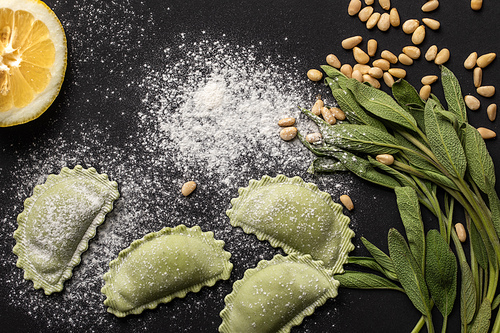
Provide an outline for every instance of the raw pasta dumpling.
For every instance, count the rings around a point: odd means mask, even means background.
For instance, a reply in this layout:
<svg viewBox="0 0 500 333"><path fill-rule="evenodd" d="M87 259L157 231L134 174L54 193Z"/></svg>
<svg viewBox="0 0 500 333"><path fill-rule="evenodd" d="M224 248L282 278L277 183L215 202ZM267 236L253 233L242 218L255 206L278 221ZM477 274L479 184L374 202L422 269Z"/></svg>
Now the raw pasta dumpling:
<svg viewBox="0 0 500 333"><path fill-rule="evenodd" d="M233 266L229 260L231 254L223 249L225 243L220 240L215 240L212 232L202 232L199 226L188 228L182 224L174 228L165 228L158 232L148 234L144 238L135 241L127 248L120 253L117 259L110 262L110 269L104 276L105 284L102 291L107 297L104 303L108 307L108 311L119 317L123 317L130 314L138 314L148 308L152 309L161 303L166 303L177 297L182 298L189 292L198 292L203 286L213 286L219 279L228 280Z"/></svg>
<svg viewBox="0 0 500 333"><path fill-rule="evenodd" d="M314 184L306 183L299 177L290 178L280 175L275 178L265 176L259 181L251 180L248 188L239 188L239 197L231 200L232 208L226 212L233 226L242 228L245 232L254 234L261 240L268 240L273 247L280 247L287 253L309 254L316 260L322 260L326 267L333 269L335 273L341 273L346 262L348 253L354 249L351 239L355 234L348 226L350 219L342 213L343 207L333 202L329 194L321 191Z"/></svg>
<svg viewBox="0 0 500 333"><path fill-rule="evenodd" d="M288 256L277 255L270 261L263 260L259 262L256 268L247 270L242 279L234 283L232 293L225 297L226 307L222 310L220 315L223 321L219 328L220 333L233 333L237 332L254 333L289 333L292 327L301 324L304 318L312 314L316 308L322 305L330 298L336 297L339 284L331 275L332 271L325 268L320 261L313 261L310 255L302 256L293 254Z"/></svg>
<svg viewBox="0 0 500 333"><path fill-rule="evenodd" d="M59 175L48 175L46 183L35 187L33 195L25 200L23 212L18 216L18 228L14 234L16 244L13 251L18 257L17 266L24 269L24 278L33 281L36 289L43 288L46 294L62 291L64 282L71 277L73 268L80 263L82 253L87 250L89 240L95 236L97 227L104 222L105 215L113 209L113 203L119 196L117 183L109 180L107 175L97 173L94 168L85 169L79 165L73 169L63 168Z"/></svg>

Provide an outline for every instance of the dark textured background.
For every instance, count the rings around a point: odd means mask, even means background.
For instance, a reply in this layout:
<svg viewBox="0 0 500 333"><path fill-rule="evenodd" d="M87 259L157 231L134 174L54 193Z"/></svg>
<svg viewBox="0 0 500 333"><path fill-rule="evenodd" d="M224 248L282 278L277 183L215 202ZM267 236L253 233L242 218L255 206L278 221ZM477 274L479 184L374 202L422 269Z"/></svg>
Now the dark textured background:
<svg viewBox="0 0 500 333"><path fill-rule="evenodd" d="M89 127L100 125L107 129L93 142L103 142L91 149L106 154L105 145L110 144L127 150L127 141L137 119L130 115L140 107L141 94L137 87L124 85L124 73L133 78L144 63L153 63L166 45L176 43L175 37L182 33L201 37L203 31L212 36L225 36L227 40L244 46L257 45L257 54L274 59L275 63L296 57L301 60L298 70L305 73L307 69L323 64L326 54L336 53L343 62L353 62L350 54L339 46L342 39L359 34L367 40L375 37L381 46L395 52L410 43L410 38L394 27L384 33L376 30L368 31L360 21L347 15L347 1L288 0L264 1L193 1L125 0L120 2L89 0L83 4L69 0L47 0L47 4L56 12L65 27L69 47L68 70L61 94L47 112L36 121L17 127L0 129L0 218L13 218L23 209L10 184L18 169L17 158L25 150L43 146L46 140L60 137L70 143ZM392 0L392 4L398 9L402 19L430 17L438 19L443 24L439 32L429 31L422 47L423 53L433 44L450 49L452 56L447 66L454 71L461 82L464 94L473 92L472 74L463 68L463 62L470 52L476 51L480 54L500 51L500 30L498 26L500 4L494 0L486 0L481 12L470 11L469 0L441 1L441 7L433 13L425 14L420 11L421 1ZM381 291L360 291L341 289L338 297L319 309L292 332L409 332L420 316L405 297L397 292ZM174 300L173 306L182 310L182 302L200 302L197 311L187 314L171 312L167 305L123 321L105 313L106 329L93 322L81 324L85 331L105 331L112 325L114 331L137 331L136 321L140 321L152 332L215 332L220 322L218 315L222 301L207 289L198 294L189 296L186 300ZM381 246L385 247L387 228L394 226L400 228L393 193L354 179L354 186L364 186L367 200L356 198L356 212L351 216L356 222L356 245L362 235ZM0 332L30 332L45 331L45 322L32 318L26 309L8 306L10 285L0 285ZM409 82L420 87L419 79L424 75L438 72L438 68L422 59L407 69ZM475 126L485 126L499 131L498 121L490 123L486 116L486 104L499 101L496 95L493 99L484 99L481 110L470 114L470 122ZM12 228L2 228L6 232L0 235L0 255L14 264ZM484 82L497 85L500 67L497 60L485 70ZM230 292L230 283L241 277L244 270L236 264L232 280L223 282L221 287ZM497 139L487 142L496 164L500 165ZM449 322L449 332L459 332L457 307ZM63 318L51 331L69 331L68 318ZM123 19L132 27L125 37L116 28ZM375 208L365 202L376 196L378 201ZM435 84L433 92L442 98L442 88ZM81 161L99 168L99 160ZM105 94L106 89L119 91L110 98ZM124 16L123 7L128 4L131 12ZM18 268L12 268L0 274L10 274ZM360 255L365 253L358 248L354 253ZM297 174L304 175L304 170L297 170ZM119 43L131 43L129 48Z"/></svg>

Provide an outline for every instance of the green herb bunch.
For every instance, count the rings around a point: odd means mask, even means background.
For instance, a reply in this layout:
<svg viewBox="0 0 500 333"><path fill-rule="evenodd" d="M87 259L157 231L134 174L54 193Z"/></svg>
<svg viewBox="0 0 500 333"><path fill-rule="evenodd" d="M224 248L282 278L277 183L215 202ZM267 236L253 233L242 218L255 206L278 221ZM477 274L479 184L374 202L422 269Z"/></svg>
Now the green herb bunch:
<svg viewBox="0 0 500 333"><path fill-rule="evenodd" d="M393 97L368 85L346 77L332 66L322 66L327 76L325 80L339 106L346 114L347 122L330 125L306 109L300 109L318 125L323 138L321 144L310 144L299 132L298 137L317 157L310 167L309 172L330 172L349 171L366 180L395 190L398 207L405 229L407 239L395 229L390 230L388 236L388 255L367 240L361 239L372 257L350 257L348 262L372 269L374 273L348 271L336 277L344 287L367 289L390 289L404 292L423 316L412 332L418 332L426 324L429 332L434 332L431 310L436 305L444 319L441 332L446 332L448 319L456 299L459 267L461 272L460 287L460 314L463 332L489 332L500 332L500 316L491 324L492 311L498 307L500 300L497 290L500 262L500 201L495 190L495 169L483 139L477 130L468 123L465 104L458 80L448 68L441 66L441 77L447 108L433 95L426 101L422 100L414 87L404 80L397 81L392 88ZM470 242L469 261L453 226L453 214L456 201L464 208ZM419 204L426 207L437 217L439 228L425 233ZM396 160L390 165L380 163L375 157L380 154L392 154ZM454 243L455 253L450 248L450 242ZM438 190L444 194L438 199Z"/></svg>

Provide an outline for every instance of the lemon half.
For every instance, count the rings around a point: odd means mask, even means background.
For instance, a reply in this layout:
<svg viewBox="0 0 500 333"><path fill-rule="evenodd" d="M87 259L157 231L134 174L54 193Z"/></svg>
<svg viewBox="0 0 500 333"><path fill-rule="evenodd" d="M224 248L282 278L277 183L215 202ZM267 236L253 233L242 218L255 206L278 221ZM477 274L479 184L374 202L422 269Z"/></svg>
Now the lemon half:
<svg viewBox="0 0 500 333"><path fill-rule="evenodd" d="M58 95L64 78L67 62L67 44L63 27L54 12L44 3L38 0L0 0L0 127L12 126L28 122L40 116L52 103Z"/></svg>

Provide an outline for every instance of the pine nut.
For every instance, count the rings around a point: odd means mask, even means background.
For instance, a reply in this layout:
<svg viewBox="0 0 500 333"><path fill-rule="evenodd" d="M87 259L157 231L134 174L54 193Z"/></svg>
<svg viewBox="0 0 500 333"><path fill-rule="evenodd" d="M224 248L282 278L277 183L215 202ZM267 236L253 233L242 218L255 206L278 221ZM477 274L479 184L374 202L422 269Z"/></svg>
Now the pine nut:
<svg viewBox="0 0 500 333"><path fill-rule="evenodd" d="M394 82L395 82L393 77L389 72L385 72L383 75L383 79L386 85L390 88L393 86Z"/></svg>
<svg viewBox="0 0 500 333"><path fill-rule="evenodd" d="M473 72L473 76L474 86L477 88L481 86L482 82L482 75L483 73L481 67L476 67Z"/></svg>
<svg viewBox="0 0 500 333"><path fill-rule="evenodd" d="M480 134L483 139L491 139L496 137L496 133L493 131L489 129L482 127L477 128Z"/></svg>
<svg viewBox="0 0 500 333"><path fill-rule="evenodd" d="M391 75L397 78L402 78L406 77L406 71L404 69L398 68L390 68L388 71Z"/></svg>
<svg viewBox="0 0 500 333"><path fill-rule="evenodd" d="M348 14L351 16L357 15L361 9L362 5L362 4L360 0L351 0L348 7Z"/></svg>
<svg viewBox="0 0 500 333"><path fill-rule="evenodd" d="M181 191L182 195L186 197L190 195L196 188L197 186L196 182L192 181L187 181L189 182L184 183L181 189Z"/></svg>
<svg viewBox="0 0 500 333"><path fill-rule="evenodd" d="M407 34L411 34L420 26L420 22L416 19L410 19L406 21L405 21L402 26L402 30Z"/></svg>
<svg viewBox="0 0 500 333"><path fill-rule="evenodd" d="M385 50L381 52L381 57L386 60L392 64L396 64L398 61L398 59L396 55L395 55L391 52L387 50Z"/></svg>
<svg viewBox="0 0 500 333"><path fill-rule="evenodd" d="M391 26L389 13L383 13L380 18L377 24L378 29L381 31L388 31Z"/></svg>
<svg viewBox="0 0 500 333"><path fill-rule="evenodd" d="M381 163L387 165L391 165L394 163L394 159L393 155L387 154L381 154L376 156L376 160Z"/></svg>
<svg viewBox="0 0 500 333"><path fill-rule="evenodd" d="M368 74L374 78L379 79L381 79L383 77L383 73L382 69L381 69L377 67L373 67L369 70Z"/></svg>
<svg viewBox="0 0 500 333"><path fill-rule="evenodd" d="M471 0L471 8L472 10L476 10L476 11L481 9L482 8L483 0Z"/></svg>
<svg viewBox="0 0 500 333"><path fill-rule="evenodd" d="M374 12L370 17L366 23L366 28L370 30L374 28L377 24L381 16L381 14L377 12Z"/></svg>
<svg viewBox="0 0 500 333"><path fill-rule="evenodd" d="M357 80L358 81L362 83L363 81L363 75L360 70L353 70L352 77L352 78Z"/></svg>
<svg viewBox="0 0 500 333"><path fill-rule="evenodd" d="M431 90L431 86L429 85L425 85L420 89L419 93L420 97L424 100L428 100L428 99L430 96Z"/></svg>
<svg viewBox="0 0 500 333"><path fill-rule="evenodd" d="M438 76L434 75L426 75L428 76L424 76L421 80L421 83L424 85L430 85L434 83L438 80Z"/></svg>
<svg viewBox="0 0 500 333"><path fill-rule="evenodd" d="M353 52L354 58L358 63L362 64L366 64L369 62L370 58L367 53L366 53L358 47L357 46L353 48Z"/></svg>
<svg viewBox="0 0 500 333"><path fill-rule="evenodd" d="M464 227L463 224L459 223L456 223L455 226L455 228L459 241L463 243L464 242L466 241L467 235L466 237L466 232Z"/></svg>
<svg viewBox="0 0 500 333"><path fill-rule="evenodd" d="M415 45L419 45L420 44L424 41L426 33L425 26L423 25L421 25L413 32L412 37L412 41Z"/></svg>
<svg viewBox="0 0 500 333"><path fill-rule="evenodd" d="M497 109L497 105L495 104L490 104L487 109L488 120L493 121L496 119Z"/></svg>
<svg viewBox="0 0 500 333"><path fill-rule="evenodd" d="M466 95L464 98L465 103L469 109L474 111L479 109L480 107L480 101L474 96L470 95Z"/></svg>
<svg viewBox="0 0 500 333"><path fill-rule="evenodd" d="M360 74L367 74L371 68L370 66L362 64L355 64L353 67L353 71L358 70L362 73Z"/></svg>
<svg viewBox="0 0 500 333"><path fill-rule="evenodd" d="M438 30L440 27L440 22L434 19L428 18L423 18L422 21L426 26L433 30Z"/></svg>
<svg viewBox="0 0 500 333"><path fill-rule="evenodd" d="M441 65L447 62L450 58L450 53L448 49L447 48L443 48L436 56L434 60L434 63L438 65Z"/></svg>
<svg viewBox="0 0 500 333"><path fill-rule="evenodd" d="M482 87L478 87L476 91L477 91L478 94L484 97L492 97L495 93L495 87L493 86L480 86Z"/></svg>
<svg viewBox="0 0 500 333"><path fill-rule="evenodd" d="M350 37L343 40L341 44L344 49L348 50L353 48L362 42L363 38L360 36L352 36L354 37Z"/></svg>
<svg viewBox="0 0 500 333"><path fill-rule="evenodd" d="M372 65L381 69L383 70L381 71L386 71L390 68L390 64L388 60L384 59L378 59L374 61L373 61Z"/></svg>
<svg viewBox="0 0 500 333"><path fill-rule="evenodd" d="M403 47L402 52L411 58L415 60L419 58L421 54L420 48L419 48L415 46L405 46L407 47Z"/></svg>
<svg viewBox="0 0 500 333"><path fill-rule="evenodd" d="M280 131L280 135L281 139L285 141L289 141L293 140L296 136L298 132L297 128L295 127L285 127Z"/></svg>
<svg viewBox="0 0 500 333"><path fill-rule="evenodd" d="M333 125L336 123L336 119L328 107L324 107L322 108L321 109L321 114L323 118L328 124Z"/></svg>
<svg viewBox="0 0 500 333"><path fill-rule="evenodd" d="M346 77L350 78L352 77L352 73L353 71L352 66L348 64L345 64L341 66L340 70Z"/></svg>
<svg viewBox="0 0 500 333"><path fill-rule="evenodd" d="M368 6L364 8L359 12L358 16L361 21L362 22L364 22L368 21L368 20L372 14L374 10L373 7L369 6Z"/></svg>
<svg viewBox="0 0 500 333"><path fill-rule="evenodd" d="M369 74L365 74L364 76L363 74L363 82L366 82L372 85L374 88L379 89L381 86L380 82L376 79L370 75Z"/></svg>
<svg viewBox="0 0 500 333"><path fill-rule="evenodd" d="M398 57L399 62L404 65L408 66L413 64L413 59L409 57L409 56L404 53L401 53Z"/></svg>
<svg viewBox="0 0 500 333"><path fill-rule="evenodd" d="M354 209L354 206L351 198L347 195L341 195L340 198L340 200L345 207L350 211Z"/></svg>
<svg viewBox="0 0 500 333"><path fill-rule="evenodd" d="M439 6L439 1L435 0L433 0L426 2L421 8L421 10L424 12L430 12L436 10Z"/></svg>
<svg viewBox="0 0 500 333"><path fill-rule="evenodd" d="M434 61L437 55L438 51L438 49L436 45L432 45L427 51L425 55L425 59L428 61Z"/></svg>
<svg viewBox="0 0 500 333"><path fill-rule="evenodd" d="M321 80L323 76L322 72L321 72L318 70L314 69L310 69L307 73L307 77L312 81L314 81L316 82Z"/></svg>
<svg viewBox="0 0 500 333"><path fill-rule="evenodd" d="M367 48L368 54L370 57L374 57L377 51L378 44L376 40L374 39L370 39L367 44Z"/></svg>
<svg viewBox="0 0 500 333"><path fill-rule="evenodd" d="M308 133L305 138L307 142L312 143L317 143L321 141L322 139L322 137L320 133Z"/></svg>
<svg viewBox="0 0 500 333"><path fill-rule="evenodd" d="M398 27L400 24L400 16L396 8L392 8L390 12L390 22L393 27Z"/></svg>
<svg viewBox="0 0 500 333"><path fill-rule="evenodd" d="M477 52L472 52L467 58L464 63L464 67L467 69L471 69L475 67L477 62L478 55Z"/></svg>
<svg viewBox="0 0 500 333"><path fill-rule="evenodd" d="M374 0L365 0L365 4L368 5L373 5L374 4Z"/></svg>
<svg viewBox="0 0 500 333"><path fill-rule="evenodd" d="M389 10L391 7L391 5L390 0L379 0L379 3L381 7L385 10Z"/></svg>
<svg viewBox="0 0 500 333"><path fill-rule="evenodd" d="M340 108L336 107L331 107L330 110L336 119L342 121L346 119L346 116L344 112Z"/></svg>
<svg viewBox="0 0 500 333"><path fill-rule="evenodd" d="M321 109L324 105L324 103L321 99L317 99L317 100L313 106L311 110L311 112L317 116L319 116L321 113Z"/></svg>
<svg viewBox="0 0 500 333"><path fill-rule="evenodd" d="M489 53L479 57L477 60L477 65L482 68L484 68L488 66L496 57L496 53Z"/></svg>
<svg viewBox="0 0 500 333"><path fill-rule="evenodd" d="M281 118L283 119L279 120L278 125L281 127L287 127L295 125L296 119L292 117L288 117L286 118Z"/></svg>
<svg viewBox="0 0 500 333"><path fill-rule="evenodd" d="M326 58L326 60L327 64L333 67L338 69L341 67L341 63L337 57L333 54L329 54Z"/></svg>

